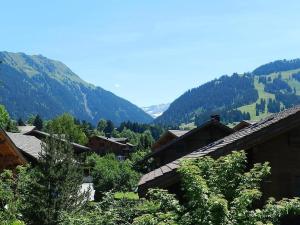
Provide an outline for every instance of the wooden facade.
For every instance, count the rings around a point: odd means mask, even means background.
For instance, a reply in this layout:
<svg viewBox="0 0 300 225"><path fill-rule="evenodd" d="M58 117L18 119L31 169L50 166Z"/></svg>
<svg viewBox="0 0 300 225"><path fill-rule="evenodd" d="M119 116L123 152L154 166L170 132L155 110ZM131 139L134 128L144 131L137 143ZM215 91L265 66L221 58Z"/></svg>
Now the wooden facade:
<svg viewBox="0 0 300 225"><path fill-rule="evenodd" d="M271 176L263 182L262 188L263 192L263 200L273 197L278 200L285 198L300 197L300 107L295 107L271 116L236 132L213 143L197 150L192 153L185 156L181 159L203 157L207 155L217 158L230 153L235 150L245 150L247 154L249 166L250 167L257 163L269 162L271 167ZM176 170L180 165L180 159L169 163L143 176L139 184L139 194L143 196L146 192L148 188L158 187L167 189L182 198L180 186L180 177ZM281 224L292 225L300 224L300 217L289 217L283 219Z"/></svg>
<svg viewBox="0 0 300 225"><path fill-rule="evenodd" d="M216 120L210 120L201 126L194 129L170 141L166 144L155 150L150 154L144 158L144 159L141 163L148 159L153 158L157 167L162 166L192 152L197 149L209 144L226 136L234 132L228 127Z"/></svg>
<svg viewBox="0 0 300 225"><path fill-rule="evenodd" d="M128 157L129 153L133 151L134 146L129 143L119 142L117 141L118 139L104 137L102 136L94 136L89 139L89 141L87 145L93 152L95 152L100 155L104 155L110 153L114 153L118 158L118 159L122 160Z"/></svg>
<svg viewBox="0 0 300 225"><path fill-rule="evenodd" d="M175 139L180 137L187 133L189 131L183 130L168 130L154 143L151 149L154 152L161 148L162 147L169 143Z"/></svg>
<svg viewBox="0 0 300 225"><path fill-rule="evenodd" d="M27 161L20 151L19 150L11 140L8 136L4 130L0 129L0 171L1 171L5 169L10 169L12 170L16 168L16 166L25 164Z"/></svg>

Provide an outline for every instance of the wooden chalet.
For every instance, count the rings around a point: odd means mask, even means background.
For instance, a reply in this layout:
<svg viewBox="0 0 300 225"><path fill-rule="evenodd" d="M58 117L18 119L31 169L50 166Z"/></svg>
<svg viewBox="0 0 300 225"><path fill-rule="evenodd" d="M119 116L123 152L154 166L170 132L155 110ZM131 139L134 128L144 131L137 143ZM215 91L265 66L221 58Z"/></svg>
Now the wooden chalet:
<svg viewBox="0 0 300 225"><path fill-rule="evenodd" d="M50 135L50 134L45 132L34 129L24 133L23 134L27 136L31 136L35 137L40 140L42 141L51 136ZM71 141L72 148L73 146L74 152L75 154L79 154L87 152L92 152L92 151L89 147L85 146L72 142ZM61 141L67 141L64 139L60 138Z"/></svg>
<svg viewBox="0 0 300 225"><path fill-rule="evenodd" d="M232 133L234 131L220 122L219 116L214 116L210 120L198 127L192 130L188 131L176 132L178 135L178 137L172 137L173 139L171 141L171 132L168 132L162 136L162 137L154 147L161 146L157 148L154 148L152 153L145 157L140 163L143 163L147 160L153 158L157 167L162 166L192 152L197 149L222 138ZM164 141L167 144L161 145Z"/></svg>
<svg viewBox="0 0 300 225"><path fill-rule="evenodd" d="M114 153L117 157L119 160L123 160L127 158L130 152L132 152L134 145L131 144L127 142L129 140L125 138L110 138L102 136L94 136L92 137L91 137L87 146L93 150L95 152L100 155L104 155L108 153Z"/></svg>
<svg viewBox="0 0 300 225"><path fill-rule="evenodd" d="M4 170L5 169L10 169L12 170L16 168L16 166L26 164L27 162L26 158L23 155L20 150L17 146L11 139L7 133L2 129L0 127L0 171Z"/></svg>
<svg viewBox="0 0 300 225"><path fill-rule="evenodd" d="M198 149L180 158L166 164L143 176L140 180L138 190L141 197L146 193L147 189L157 187L167 189L180 196L180 177L176 170L180 165L180 161L184 159L191 159L206 156L217 158L233 152L231 151L246 150L249 166L251 166L256 163L270 162L271 170L271 175L268 180L263 183L262 189L264 194L263 198L274 197L278 200L287 197L291 197L300 196L300 105L279 113L271 115L260 121L201 148ZM282 224L300 224L299 218L294 218Z"/></svg>
<svg viewBox="0 0 300 225"><path fill-rule="evenodd" d="M154 143L152 147L152 151L154 152L163 146L167 144L175 139L180 137L190 131L186 130L168 130Z"/></svg>

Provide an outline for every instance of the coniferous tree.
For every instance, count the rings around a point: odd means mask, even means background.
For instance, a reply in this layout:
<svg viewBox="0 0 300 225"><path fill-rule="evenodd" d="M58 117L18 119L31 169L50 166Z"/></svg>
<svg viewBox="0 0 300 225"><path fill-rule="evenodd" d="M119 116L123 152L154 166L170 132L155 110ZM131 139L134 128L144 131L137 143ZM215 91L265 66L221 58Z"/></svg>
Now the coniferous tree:
<svg viewBox="0 0 300 225"><path fill-rule="evenodd" d="M110 120L108 120L107 123L106 128L105 126L104 132L106 135L106 136L110 137L114 129L114 125L112 121Z"/></svg>
<svg viewBox="0 0 300 225"><path fill-rule="evenodd" d="M37 114L33 122L33 124L38 130L42 130L43 128L43 121L41 117Z"/></svg>
<svg viewBox="0 0 300 225"><path fill-rule="evenodd" d="M82 209L88 198L88 193L81 193L81 187L83 180L83 172L80 168L80 165L73 156L73 150L69 142L63 141L59 141L57 137L53 137L48 138L42 146L42 150L36 166L31 171L29 182L20 190L22 197L24 206L22 210L22 214L27 224L36 225L55 225L59 224L62 214L65 213L75 212Z"/></svg>
<svg viewBox="0 0 300 225"><path fill-rule="evenodd" d="M20 126L25 126L25 124L22 119L21 117L20 117L17 122L17 125Z"/></svg>

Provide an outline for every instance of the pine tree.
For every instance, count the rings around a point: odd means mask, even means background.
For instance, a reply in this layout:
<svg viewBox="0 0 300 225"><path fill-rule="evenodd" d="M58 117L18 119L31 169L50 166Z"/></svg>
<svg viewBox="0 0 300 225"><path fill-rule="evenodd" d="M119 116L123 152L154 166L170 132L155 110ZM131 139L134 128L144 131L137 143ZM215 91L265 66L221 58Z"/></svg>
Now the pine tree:
<svg viewBox="0 0 300 225"><path fill-rule="evenodd" d="M22 119L21 117L20 117L17 122L17 125L20 126L25 126L25 124Z"/></svg>
<svg viewBox="0 0 300 225"><path fill-rule="evenodd" d="M42 130L43 128L43 122L42 118L38 115L36 115L35 120L34 118L33 124L38 130Z"/></svg>
<svg viewBox="0 0 300 225"><path fill-rule="evenodd" d="M48 138L42 146L42 150L36 166L31 171L30 180L21 190L21 194L23 197L23 206L22 214L27 224L36 225L58 225L61 217L63 213L73 213L81 209L87 203L88 193L81 193L81 186L83 179L83 172L78 163L73 156L73 150L69 142L61 141L52 136L53 137Z"/></svg>

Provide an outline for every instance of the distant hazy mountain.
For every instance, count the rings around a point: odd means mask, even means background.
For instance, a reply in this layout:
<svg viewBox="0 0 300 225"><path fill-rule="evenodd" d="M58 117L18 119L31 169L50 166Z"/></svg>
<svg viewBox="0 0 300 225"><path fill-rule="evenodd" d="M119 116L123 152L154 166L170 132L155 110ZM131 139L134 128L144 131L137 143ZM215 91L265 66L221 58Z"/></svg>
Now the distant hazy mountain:
<svg viewBox="0 0 300 225"><path fill-rule="evenodd" d="M15 118L26 118L32 114L39 114L46 119L52 118L65 112L69 112L79 119L86 120L95 123L102 118L109 119L118 124L127 120L146 123L152 121L152 118L141 109L128 101L115 95L114 94L99 87L94 86L84 81L61 62L49 59L40 55L36 55L30 56L23 53L18 53L0 52L0 61L3 61L0 65L0 104L4 104L11 115ZM106 79L105 74L102 79Z"/></svg>
<svg viewBox="0 0 300 225"><path fill-rule="evenodd" d="M227 123L237 122L244 119L258 120L270 113L274 113L300 103L300 59L292 60L278 60L261 66L255 69L252 73L236 74L229 76L225 75L219 78L204 84L196 88L189 90L173 102L168 109L162 115L155 119L154 123L169 125L179 125L194 122L198 125L209 119L211 114L220 114L223 121Z"/></svg>
<svg viewBox="0 0 300 225"><path fill-rule="evenodd" d="M166 104L164 104L154 105L146 107L142 107L143 110L154 118L156 118L162 115L163 113L164 112L169 108L170 104L168 103Z"/></svg>

